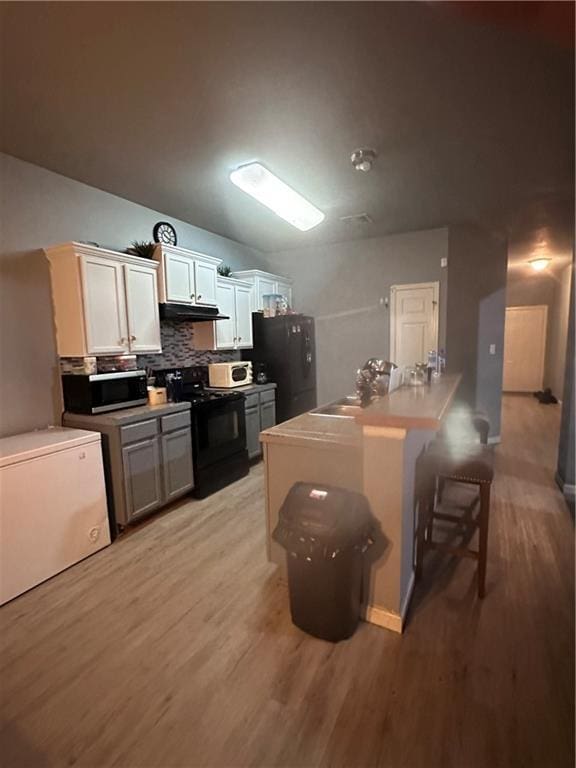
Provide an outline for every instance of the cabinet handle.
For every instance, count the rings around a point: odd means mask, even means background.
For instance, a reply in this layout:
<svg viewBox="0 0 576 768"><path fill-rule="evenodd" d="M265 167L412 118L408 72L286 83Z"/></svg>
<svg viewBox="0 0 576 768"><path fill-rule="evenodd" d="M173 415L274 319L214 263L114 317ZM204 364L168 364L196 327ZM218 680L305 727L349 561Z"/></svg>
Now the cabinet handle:
<svg viewBox="0 0 576 768"><path fill-rule="evenodd" d="M242 339L241 335L239 338L238 336L238 341L241 341Z"/></svg>
<svg viewBox="0 0 576 768"><path fill-rule="evenodd" d="M193 293L191 293L190 296L191 299L194 299L195 298L195 294Z"/></svg>
<svg viewBox="0 0 576 768"><path fill-rule="evenodd" d="M119 341L119 344L123 346L127 343L127 338L125 337L121 337Z"/></svg>
<svg viewBox="0 0 576 768"><path fill-rule="evenodd" d="M137 337L135 335L131 335L130 338L131 341L135 341Z"/></svg>
<svg viewBox="0 0 576 768"><path fill-rule="evenodd" d="M235 343L237 341L237 337L234 337L233 340Z"/></svg>
<svg viewBox="0 0 576 768"><path fill-rule="evenodd" d="M197 297L198 301L199 300L203 297L202 296L200 293Z"/></svg>

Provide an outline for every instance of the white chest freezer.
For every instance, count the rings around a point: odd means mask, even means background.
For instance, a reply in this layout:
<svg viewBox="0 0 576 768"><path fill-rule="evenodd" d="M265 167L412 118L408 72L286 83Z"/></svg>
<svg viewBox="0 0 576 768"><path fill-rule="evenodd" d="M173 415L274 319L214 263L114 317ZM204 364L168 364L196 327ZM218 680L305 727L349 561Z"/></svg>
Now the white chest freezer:
<svg viewBox="0 0 576 768"><path fill-rule="evenodd" d="M110 537L100 439L100 434L82 430L55 427L0 439L0 605L110 544Z"/></svg>

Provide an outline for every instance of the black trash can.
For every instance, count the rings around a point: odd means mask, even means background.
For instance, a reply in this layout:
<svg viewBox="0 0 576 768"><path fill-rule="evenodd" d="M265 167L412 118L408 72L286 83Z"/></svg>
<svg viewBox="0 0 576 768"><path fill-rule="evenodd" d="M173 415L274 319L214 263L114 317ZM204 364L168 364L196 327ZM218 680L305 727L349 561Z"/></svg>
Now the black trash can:
<svg viewBox="0 0 576 768"><path fill-rule="evenodd" d="M294 624L313 636L334 642L351 637L359 623L362 595L363 553L373 542L374 523L367 500L363 495L337 487L299 482L292 487L281 508L278 523L272 536L287 552L288 575L291 616Z"/></svg>

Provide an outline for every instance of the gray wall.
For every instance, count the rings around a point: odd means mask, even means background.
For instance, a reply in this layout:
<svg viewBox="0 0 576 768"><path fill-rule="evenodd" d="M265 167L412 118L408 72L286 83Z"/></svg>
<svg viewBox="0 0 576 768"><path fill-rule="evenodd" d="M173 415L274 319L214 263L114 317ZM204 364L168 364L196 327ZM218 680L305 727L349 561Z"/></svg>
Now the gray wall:
<svg viewBox="0 0 576 768"><path fill-rule="evenodd" d="M0 435L7 435L59 422L61 407L47 261L40 249L61 242L73 240L89 240L122 251L134 240L151 240L153 224L168 217L162 214L0 153L0 176L2 180L0 204L2 227L0 244ZM234 268L263 267L262 255L258 251L185 223L169 218L177 229L180 245L222 258Z"/></svg>
<svg viewBox="0 0 576 768"><path fill-rule="evenodd" d="M448 279L449 287L447 317L447 366L449 371L462 372L463 378L457 399L470 406L486 412L489 417L491 426L490 435L496 438L500 433L500 421L502 382L504 331L506 296L507 243L505 239L476 226L450 226ZM496 353L491 355L488 348L495 343Z"/></svg>
<svg viewBox="0 0 576 768"><path fill-rule="evenodd" d="M291 277L294 281L295 306L298 310L316 317L318 396L319 402L327 402L354 390L355 370L367 359L374 356L389 358L389 309L379 304L379 298L389 298L390 287L395 284L440 281L440 340L443 347L446 331L447 270L440 267L440 259L448 255L448 230L442 228L376 238L292 250L266 255L270 270Z"/></svg>
<svg viewBox="0 0 576 768"><path fill-rule="evenodd" d="M571 275L570 304L569 308L568 333L566 353L565 380L563 394L558 460L557 476L559 484L568 498L574 501L576 480L575 475L575 422L576 418L574 382L575 374L575 293L574 268L572 264Z"/></svg>
<svg viewBox="0 0 576 768"><path fill-rule="evenodd" d="M523 306L544 305L548 306L548 314L544 376L544 387L549 387L560 400L563 396L568 315L572 266L568 264L560 269L544 273L537 273L518 267L508 270L506 306Z"/></svg>

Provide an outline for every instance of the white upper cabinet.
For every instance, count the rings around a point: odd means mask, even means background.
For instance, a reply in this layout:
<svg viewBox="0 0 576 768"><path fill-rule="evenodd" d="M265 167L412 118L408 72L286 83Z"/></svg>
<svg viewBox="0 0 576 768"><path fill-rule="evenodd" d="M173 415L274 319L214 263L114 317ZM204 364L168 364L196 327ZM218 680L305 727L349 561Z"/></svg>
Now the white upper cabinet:
<svg viewBox="0 0 576 768"><path fill-rule="evenodd" d="M209 262L194 260L195 287L196 293L195 300L196 305L217 306L217 265Z"/></svg>
<svg viewBox="0 0 576 768"><path fill-rule="evenodd" d="M164 262L165 285L166 301L188 304L192 304L195 293L194 268L193 263L189 258L170 253L165 255Z"/></svg>
<svg viewBox="0 0 576 768"><path fill-rule="evenodd" d="M45 250L50 263L52 295L56 330L57 351L60 356L115 355L132 352L161 352L157 283L157 262L87 245L73 242Z"/></svg>
<svg viewBox="0 0 576 768"><path fill-rule="evenodd" d="M215 341L214 348L219 349L230 349L234 348L236 335L235 324L235 288L232 282L222 280L218 280L217 287L217 296L218 306L220 313L229 317L229 319L216 321L212 324L208 323L206 324L215 326ZM195 331L195 341L197 335Z"/></svg>
<svg viewBox="0 0 576 768"><path fill-rule="evenodd" d="M263 297L268 294L279 294L285 297L289 306L293 309L292 285L292 281L288 278L256 269L250 270L243 270L232 273L232 277L248 282L251 286L252 296L252 311L264 311L264 301Z"/></svg>
<svg viewBox="0 0 576 768"><path fill-rule="evenodd" d="M123 354L128 348L128 333L126 303L124 292L124 283L123 264L114 260L93 256L82 255L80 259L85 327L85 346L87 355Z"/></svg>
<svg viewBox="0 0 576 768"><path fill-rule="evenodd" d="M236 348L249 348L253 347L252 327L251 301L252 289L250 286L237 284L234 286L235 296L236 339Z"/></svg>
<svg viewBox="0 0 576 768"><path fill-rule="evenodd" d="M146 265L124 264L126 292L129 342L131 352L144 353L156 352L161 348L157 282L157 268Z"/></svg>
<svg viewBox="0 0 576 768"><path fill-rule="evenodd" d="M160 263L159 280L159 294L161 303L174 303L217 307L216 293L217 267L222 260L174 246L157 245L154 256L155 260Z"/></svg>
<svg viewBox="0 0 576 768"><path fill-rule="evenodd" d="M194 323L194 345L196 349L225 350L253 347L251 306L252 298L252 287L249 283L225 277L218 277L217 284L217 301L219 310L222 315L226 315L229 319L198 323Z"/></svg>

